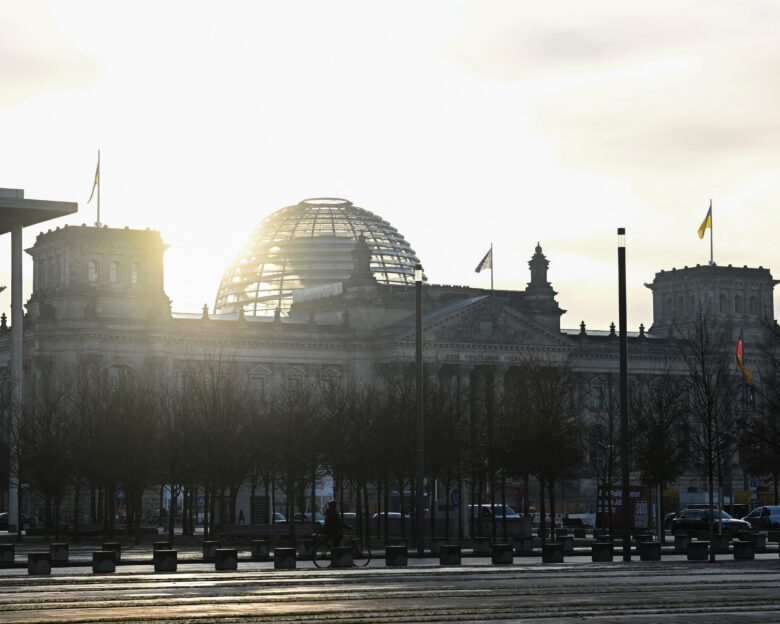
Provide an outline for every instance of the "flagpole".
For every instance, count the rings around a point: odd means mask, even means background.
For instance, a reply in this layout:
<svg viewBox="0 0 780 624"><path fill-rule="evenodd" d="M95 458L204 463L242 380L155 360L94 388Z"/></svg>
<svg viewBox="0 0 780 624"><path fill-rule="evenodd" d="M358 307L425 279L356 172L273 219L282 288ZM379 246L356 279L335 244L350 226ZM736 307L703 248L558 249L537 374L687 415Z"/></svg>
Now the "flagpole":
<svg viewBox="0 0 780 624"><path fill-rule="evenodd" d="M712 200L710 200L709 212L710 214L710 234L711 242L710 246L711 250L710 265L714 265L713 250L713 226L714 220L712 214Z"/></svg>
<svg viewBox="0 0 780 624"><path fill-rule="evenodd" d="M97 216L96 227L101 227L100 216L100 190L101 185L100 180L100 148L98 151L97 180Z"/></svg>
<svg viewBox="0 0 780 624"><path fill-rule="evenodd" d="M494 286L493 273L494 269L493 268L494 264L493 251L493 243L491 242L490 254L491 260L491 297L494 296Z"/></svg>

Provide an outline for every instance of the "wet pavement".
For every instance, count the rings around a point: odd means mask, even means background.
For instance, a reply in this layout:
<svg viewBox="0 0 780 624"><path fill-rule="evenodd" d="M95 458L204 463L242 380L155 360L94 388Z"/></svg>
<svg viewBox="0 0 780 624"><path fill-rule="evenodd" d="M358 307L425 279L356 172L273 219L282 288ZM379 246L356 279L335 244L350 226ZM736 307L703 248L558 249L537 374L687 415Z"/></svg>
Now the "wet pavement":
<svg viewBox="0 0 780 624"><path fill-rule="evenodd" d="M592 563L589 554L568 555L563 564L541 564L541 557L516 557L511 565L492 565L489 558L469 557L458 567L440 567L437 558L410 558L408 567L386 568L383 558L375 558L367 568L316 569L310 561L298 561L296 570L275 570L272 562L250 562L248 550L239 550L240 560L236 571L216 572L213 563L202 563L200 548L180 549L177 573L153 573L151 547L125 548L115 574L93 574L90 566L73 564L53 568L50 575L27 575L26 551L43 549L41 545L17 548L17 567L0 570L0 622L115 622L120 621L197 622L522 622L711 622L715 619L745 622L780 622L780 558L777 551L757 555L754 561L735 561L732 555L719 555L717 563L689 562L681 555L665 555L662 562L623 562L618 555L613 563ZM89 562L94 546L70 546L70 560Z"/></svg>

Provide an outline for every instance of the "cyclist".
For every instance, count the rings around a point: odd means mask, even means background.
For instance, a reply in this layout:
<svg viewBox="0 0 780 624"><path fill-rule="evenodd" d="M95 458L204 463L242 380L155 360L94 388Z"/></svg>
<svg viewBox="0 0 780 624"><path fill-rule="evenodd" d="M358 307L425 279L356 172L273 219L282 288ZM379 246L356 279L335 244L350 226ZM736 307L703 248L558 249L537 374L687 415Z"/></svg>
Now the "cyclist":
<svg viewBox="0 0 780 624"><path fill-rule="evenodd" d="M324 522L323 531L328 537L333 547L339 546L345 529L349 530L352 527L344 523L338 511L336 501L330 501L326 506L324 516Z"/></svg>

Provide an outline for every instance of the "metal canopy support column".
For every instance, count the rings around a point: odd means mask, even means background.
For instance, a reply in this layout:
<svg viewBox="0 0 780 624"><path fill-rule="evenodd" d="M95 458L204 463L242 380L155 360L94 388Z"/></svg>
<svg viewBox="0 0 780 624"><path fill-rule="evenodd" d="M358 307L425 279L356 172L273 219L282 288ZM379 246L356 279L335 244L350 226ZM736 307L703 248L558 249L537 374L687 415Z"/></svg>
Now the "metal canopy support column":
<svg viewBox="0 0 780 624"><path fill-rule="evenodd" d="M19 469L19 448L17 443L21 417L23 390L23 373L22 352L23 330L22 263L22 237L23 227L21 223L11 224L12 248L11 319L11 409L9 449L10 469L9 474L8 531L15 531L20 524L18 467Z"/></svg>
<svg viewBox="0 0 780 624"><path fill-rule="evenodd" d="M11 446L9 456L9 530L18 530L20 523L18 464L20 445L18 435L23 413L23 315L22 270L23 228L53 219L75 213L78 207L76 203L42 200L24 199L24 190L18 189L0 188L0 235L11 232L12 240L12 294L11 359L11 416L9 426L9 442Z"/></svg>

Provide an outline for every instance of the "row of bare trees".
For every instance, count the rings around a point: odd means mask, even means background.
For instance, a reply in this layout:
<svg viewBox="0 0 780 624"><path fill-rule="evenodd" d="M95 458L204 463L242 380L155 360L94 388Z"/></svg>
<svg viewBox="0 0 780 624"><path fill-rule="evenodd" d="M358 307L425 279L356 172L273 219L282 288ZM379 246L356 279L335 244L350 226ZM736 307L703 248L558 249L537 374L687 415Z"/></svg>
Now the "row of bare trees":
<svg viewBox="0 0 780 624"><path fill-rule="evenodd" d="M414 512L414 454L415 402L413 369L407 365L386 365L368 383L351 378L314 383L292 379L259 393L239 364L224 353L204 353L171 372L152 362L141 372L121 367L102 369L86 360L67 373L48 360L37 361L25 384L26 399L21 428L3 444L19 457L20 481L29 484L43 498L48 531L57 531L64 496L74 495L73 529L84 515L110 533L114 528L117 489L124 489L129 526L140 536L144 492L164 484L171 490L168 533L171 540L180 500L184 533L192 533L200 496L205 497L205 535L214 535L217 522L235 525L238 490L245 483L254 497L261 490L270 501L274 492L284 492L287 517L314 508L315 485L326 475L333 479L335 500L357 512L357 529L389 537L388 515L394 494L400 495L401 517ZM523 482L527 513L530 478L539 483L542 523L548 510L555 518L556 484L571 477L592 476L609 491L618 474L619 432L616 383L607 375L596 409L584 409L591 391L588 378L574 371L569 361L529 358L499 378L493 366L477 367L468 378L445 366L425 380L426 477L475 504L504 505L507 482ZM697 465L706 474L711 502L737 450L751 474L770 474L776 480L780 454L780 364L770 348L752 398L732 366L730 337L704 317L653 381L637 383L631 402L632 465L645 483L661 491L686 469ZM455 512L458 537L466 531L462 510L430 503L430 524L443 519L447 537ZM491 533L507 532L506 519L494 520ZM371 526L368 508L383 512ZM78 508L87 492L87 510Z"/></svg>
<svg viewBox="0 0 780 624"><path fill-rule="evenodd" d="M374 529L369 526L368 507L388 512L394 491L400 495L401 517L413 512L415 410L413 372L410 366L385 366L371 383L360 383L353 378L316 383L292 380L258 395L239 365L223 354L205 354L170 373L151 363L141 372L122 367L103 369L84 361L68 373L48 360L37 361L25 383L25 411L8 449L19 457L19 477L42 497L47 531L59 531L64 496L73 496L72 527L77 531L83 518L100 523L108 534L115 529L117 490L124 490L128 524L139 538L142 519L155 510L142 509L144 492L165 483L170 490L171 508L167 514L169 537L173 538L177 501L183 501L182 517L184 532L192 532L198 494L205 497L206 535L215 533L215 520L235 524L237 491L246 482L254 498L257 491L284 493L288 517L313 506L315 484L326 474L332 477L336 499L358 511L359 530L389 533L387 513ZM569 366L528 360L526 374L503 380L478 376L471 389L454 375L428 377L425 392L426 474L430 484L437 478L448 492L470 483L469 500L502 504L507 480L535 477L546 484L554 506L554 484L561 476L569 476L582 459L576 403ZM465 520L459 513L458 534L463 534ZM443 511L449 532L451 509ZM436 523L436 505L431 506L431 523Z"/></svg>

